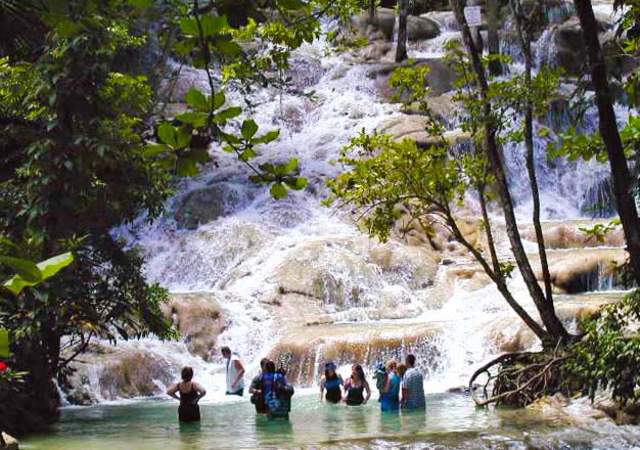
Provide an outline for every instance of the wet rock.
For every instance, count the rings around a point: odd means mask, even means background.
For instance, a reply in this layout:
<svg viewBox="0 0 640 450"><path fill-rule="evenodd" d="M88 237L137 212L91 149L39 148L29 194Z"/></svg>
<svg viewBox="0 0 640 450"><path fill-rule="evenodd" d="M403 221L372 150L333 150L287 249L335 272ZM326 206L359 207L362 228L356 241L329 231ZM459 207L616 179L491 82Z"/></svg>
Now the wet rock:
<svg viewBox="0 0 640 450"><path fill-rule="evenodd" d="M106 399L129 398L150 396L162 394L164 389L173 379L172 371L165 360L154 355L144 352L133 352L124 355L120 358L107 363L99 379L102 397Z"/></svg>
<svg viewBox="0 0 640 450"><path fill-rule="evenodd" d="M382 133L391 135L395 140L400 141L406 138L413 139L419 147L427 147L431 145L441 145L442 143L439 137L435 137L431 135L425 130L427 122L427 117L418 115L402 115L387 120L380 125L379 130ZM470 135L462 130L453 130L444 132L444 137L449 145L461 144L466 142L470 142Z"/></svg>
<svg viewBox="0 0 640 450"><path fill-rule="evenodd" d="M218 337L227 328L227 323L223 315L222 309L217 300L211 294L175 294L163 307L163 311L166 317L172 321L191 353L201 356L204 360L209 360Z"/></svg>
<svg viewBox="0 0 640 450"><path fill-rule="evenodd" d="M372 31L370 27L372 26L383 33L384 37L388 40L392 40L396 17L395 11L393 9L385 8L378 8L373 23L369 23L368 15L365 11L359 15L352 17L351 23L354 28L363 35L367 35Z"/></svg>
<svg viewBox="0 0 640 450"><path fill-rule="evenodd" d="M333 360L338 366L351 364L357 362L370 369L377 363L393 358L398 358L409 352L416 354L418 361L418 366L428 374L437 370L440 353L435 340L439 332L438 328L431 325L411 324L411 326L388 323L373 327L369 324L339 324L310 326L289 330L272 351L270 357L288 369L288 378L299 385L308 386L317 382L324 362Z"/></svg>
<svg viewBox="0 0 640 450"><path fill-rule="evenodd" d="M624 234L622 228L617 228L609 232L603 237L603 241L599 241L595 238L588 235L579 228L591 227L597 223L593 223L575 224L567 224L563 223L543 228L543 233L545 244L549 249L585 248L605 246L608 247L620 247L624 246ZM533 242L536 240L534 227L528 227L522 230L522 237Z"/></svg>
<svg viewBox="0 0 640 450"><path fill-rule="evenodd" d="M458 74L455 70L453 66L439 58L429 58L427 59L418 59L414 60L416 66L429 66L429 72L425 78L425 85L430 87L429 96L438 96L455 89L455 82L458 78ZM398 67L406 66L407 62L399 63L394 63L382 64L375 67L368 73L369 77L375 79L375 83L381 96L394 102L397 91L389 85L389 79L394 69Z"/></svg>
<svg viewBox="0 0 640 450"><path fill-rule="evenodd" d="M184 103L187 92L192 88L196 88L206 93L210 91L205 71L187 65L179 66L175 65L163 80L161 88L163 92L163 96L167 97L168 102L180 103Z"/></svg>
<svg viewBox="0 0 640 450"><path fill-rule="evenodd" d="M383 59L392 49L392 45L390 42L382 41L375 41L368 45L359 52L360 56L366 61L379 61Z"/></svg>
<svg viewBox="0 0 640 450"><path fill-rule="evenodd" d="M289 61L289 68L286 73L286 76L290 78L291 83L297 90L303 90L312 86L318 83L324 74L324 70L319 59L308 56L296 55Z"/></svg>
<svg viewBox="0 0 640 450"><path fill-rule="evenodd" d="M596 290L609 289L619 285L620 268L627 258L623 249L591 250L585 250L566 252L549 253L549 268L552 284L562 292L571 293L587 292ZM542 275L538 274L540 280Z"/></svg>
<svg viewBox="0 0 640 450"><path fill-rule="evenodd" d="M433 39L440 34L440 28L437 22L427 17L410 15L407 19L407 36L408 40L413 41Z"/></svg>
<svg viewBox="0 0 640 450"><path fill-rule="evenodd" d="M199 225L208 223L230 212L244 201L248 200L248 194L230 185L222 184L214 185L191 191L179 200L175 213L175 218L179 228L192 229L196 229Z"/></svg>
<svg viewBox="0 0 640 450"><path fill-rule="evenodd" d="M0 449L5 450L18 450L19 448L19 442L13 437L6 433L0 431L0 432L2 436L2 441L4 441L4 445L3 446L0 442Z"/></svg>
<svg viewBox="0 0 640 450"><path fill-rule="evenodd" d="M431 11L424 14L420 15L420 17L429 19L438 24L440 28L444 28L448 30L460 31L461 29L452 11Z"/></svg>

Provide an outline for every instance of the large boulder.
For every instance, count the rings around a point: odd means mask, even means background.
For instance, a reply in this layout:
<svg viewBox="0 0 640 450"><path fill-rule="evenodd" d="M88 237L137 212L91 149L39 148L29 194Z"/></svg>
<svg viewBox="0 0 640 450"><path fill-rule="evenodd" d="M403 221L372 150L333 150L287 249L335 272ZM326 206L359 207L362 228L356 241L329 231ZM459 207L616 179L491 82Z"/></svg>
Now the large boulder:
<svg viewBox="0 0 640 450"><path fill-rule="evenodd" d="M361 34L366 36L371 33L372 29L376 29L382 32L387 41L392 39L396 20L396 15L394 10L389 8L378 8L373 22L370 22L367 12L364 12L356 16L353 16L351 20L351 25Z"/></svg>
<svg viewBox="0 0 640 450"><path fill-rule="evenodd" d="M561 223L544 227L543 234L546 247L550 249L584 248L605 246L612 247L620 247L624 245L624 234L622 228L617 228L611 231L604 236L602 242L590 236L580 229L587 228L595 225L595 223L578 223L574 224L568 223ZM536 241L535 231L532 225L522 229L522 237L527 240L534 242Z"/></svg>
<svg viewBox="0 0 640 450"><path fill-rule="evenodd" d="M399 141L407 138L415 140L418 146L423 147L427 147L431 145L438 145L442 143L439 137L435 137L426 131L427 117L419 115L401 115L385 120L377 129L382 133L391 135L393 139ZM470 141L470 135L462 130L452 130L444 132L444 137L449 145L461 144Z"/></svg>
<svg viewBox="0 0 640 450"><path fill-rule="evenodd" d="M223 315L221 306L215 298L209 294L193 293L195 294L175 294L163 307L163 313L171 320L183 339L190 352L199 356L206 360L211 359L211 353L216 344L217 338L227 328L227 323Z"/></svg>
<svg viewBox="0 0 640 450"><path fill-rule="evenodd" d="M289 68L286 73L286 76L290 78L291 83L297 90L303 90L318 83L322 77L324 73L321 62L318 58L302 55L294 55L289 62Z"/></svg>
<svg viewBox="0 0 640 450"><path fill-rule="evenodd" d="M431 11L421 15L420 17L428 19L438 24L441 29L456 31L460 31L461 29L455 17L455 14L451 11Z"/></svg>
<svg viewBox="0 0 640 450"><path fill-rule="evenodd" d="M250 198L247 191L235 186L227 184L217 184L191 191L179 200L175 212L175 219L179 228L192 229L196 229L199 225L211 222L222 216L231 212L239 205Z"/></svg>
<svg viewBox="0 0 640 450"><path fill-rule="evenodd" d="M454 90L456 81L459 76L454 67L450 64L439 58L427 58L421 59L413 60L412 64L429 67L429 71L425 78L425 85L430 87L429 96L439 96L447 92ZM380 64L371 69L368 73L368 77L375 79L375 84L379 92L384 98L395 101L398 93L396 89L392 88L389 84L389 80L391 75L396 68L405 66L409 63L405 62L399 64L397 63Z"/></svg>
<svg viewBox="0 0 640 450"><path fill-rule="evenodd" d="M408 40L413 41L426 40L436 38L440 33L440 28L437 22L426 17L418 16L408 16L407 21L407 36Z"/></svg>
<svg viewBox="0 0 640 450"><path fill-rule="evenodd" d="M624 249L604 249L586 250L578 250L548 253L550 274L552 283L560 292L571 293L577 293L601 290L609 290L620 285L621 267L627 258ZM542 279L540 272L537 278Z"/></svg>

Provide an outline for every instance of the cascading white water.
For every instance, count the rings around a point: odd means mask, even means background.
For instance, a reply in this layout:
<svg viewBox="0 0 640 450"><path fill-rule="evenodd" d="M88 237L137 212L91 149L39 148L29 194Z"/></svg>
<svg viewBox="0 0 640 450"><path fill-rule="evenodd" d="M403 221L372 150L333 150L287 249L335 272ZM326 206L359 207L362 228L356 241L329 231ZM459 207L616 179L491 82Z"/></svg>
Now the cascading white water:
<svg viewBox="0 0 640 450"><path fill-rule="evenodd" d="M280 127L282 138L264 148L260 161L283 161L297 156L304 176L310 180L310 188L281 201L272 200L266 188L250 184L245 166L214 145L211 151L217 164L207 167L198 179L183 181L177 194L169 203L166 215L148 225L142 216L138 222L114 231L145 254L147 278L175 292L206 292L220 301L229 323L216 342L230 346L241 355L251 374L257 370L257 360L271 351L297 317L274 317L269 302L286 283L295 287L309 269L318 273L311 287L320 291L319 314L329 316L334 324L362 322L371 330L393 326L402 340L400 349L379 355L400 356L406 350L418 351L419 360L428 362L428 390L439 391L466 383L473 366L497 353L496 334L507 340L520 331L518 321L492 285L470 290L465 280L448 280L449 266L440 266L435 284L443 287L414 284L419 265L399 243L393 254L403 258L392 270L384 270L371 256L379 244L367 240L343 212L321 206L325 181L343 169L333 163L346 143L362 129L372 131L387 119L400 115L398 106L382 102L366 65L354 63L347 57L328 53L326 42L320 40L297 51L292 66L301 87L314 91L311 99L267 89L257 92L251 114L263 131ZM606 175L607 168L597 163L548 162L545 155L546 138L536 138L536 162L546 218L562 219L579 217L589 189ZM192 365L209 392L208 401L225 401L223 366L217 354L210 362L191 354L183 342L162 342L151 338L118 344L120 348L155 354L176 372L181 365ZM175 215L190 193L215 188L224 204L219 216L203 224L180 225ZM515 145L505 148L506 159L513 181L513 194L522 217L530 216L522 147ZM449 17L435 17L444 31L437 39L409 46L410 56L441 57L446 40L460 38ZM405 345L404 333L426 324L439 331L424 345ZM527 309L534 310L523 282L517 275L510 283L515 296ZM323 345L314 350L310 368L314 379L322 365ZM88 383L99 401L104 399L96 375ZM188 70L195 84L206 86L199 71ZM230 92L231 103L240 103L240 94Z"/></svg>

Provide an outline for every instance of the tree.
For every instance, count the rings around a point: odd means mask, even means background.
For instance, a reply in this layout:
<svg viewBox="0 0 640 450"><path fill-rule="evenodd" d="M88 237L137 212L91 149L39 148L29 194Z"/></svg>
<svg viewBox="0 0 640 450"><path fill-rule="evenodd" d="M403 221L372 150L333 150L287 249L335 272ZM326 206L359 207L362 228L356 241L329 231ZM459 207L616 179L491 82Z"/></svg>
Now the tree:
<svg viewBox="0 0 640 450"><path fill-rule="evenodd" d="M471 32L464 16L462 4L459 0L451 0L450 4L458 22L462 29L463 40L467 49L471 62L471 67L475 75L475 82L482 102L480 115L484 118L484 139L483 146L491 166L492 171L496 179L496 186L504 215L507 233L516 262L547 331L547 338L543 340L545 345L555 346L558 341L568 339L569 335L556 314L553 300L545 296L537 282L535 274L526 255L518 229L502 156L497 137L497 125L491 111L490 99L488 97L489 85L480 54L472 38Z"/></svg>
<svg viewBox="0 0 640 450"><path fill-rule="evenodd" d="M401 62L407 58L407 27L408 5L408 0L399 0L398 5L399 16L398 25L397 47L396 48L395 60L397 63Z"/></svg>
<svg viewBox="0 0 640 450"><path fill-rule="evenodd" d="M489 54L495 56L500 54L500 39L499 34L500 24L499 20L500 4L499 0L487 0L486 5L486 11L488 35L487 41ZM494 76L502 75L503 71L502 65L498 58L492 58L489 63L489 72Z"/></svg>

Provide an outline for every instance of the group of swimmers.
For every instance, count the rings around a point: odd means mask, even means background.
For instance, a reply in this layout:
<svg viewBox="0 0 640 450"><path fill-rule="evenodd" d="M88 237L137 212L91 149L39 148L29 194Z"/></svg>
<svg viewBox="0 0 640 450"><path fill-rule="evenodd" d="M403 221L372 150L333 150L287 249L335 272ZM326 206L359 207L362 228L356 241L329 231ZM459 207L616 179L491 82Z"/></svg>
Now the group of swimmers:
<svg viewBox="0 0 640 450"><path fill-rule="evenodd" d="M379 399L381 411L397 411L401 408L406 409L425 409L425 401L422 373L415 367L416 357L410 353L400 365L393 359L384 364L377 365L375 373L376 387L380 394ZM249 392L257 413L266 415L270 418L287 418L291 409L291 398L295 391L287 379L285 370L276 368L275 362L263 357L260 363L261 371L251 382ZM361 365L353 364L351 376L346 381L338 374L336 364L327 361L320 385L320 399L335 404L343 402L349 406L364 405L369 401L372 391ZM200 421L199 400L206 395L206 389L193 380L193 369L185 366L181 373L182 380L169 388L167 394L180 401L178 414L180 422L193 422ZM245 370L239 358L226 346L220 350L226 362L226 394L243 396Z"/></svg>
<svg viewBox="0 0 640 450"><path fill-rule="evenodd" d="M423 374L415 367L416 359L414 355L410 354L405 357L405 362L399 365L395 360L390 360L384 365L380 364L375 370L376 387L380 394L379 399L381 411L397 411L401 408L406 409L425 409L425 398L423 384ZM336 370L336 365L332 362L327 362L325 366L325 372L320 384L320 399L333 403L343 402L350 406L365 405L371 397L371 389L360 364L353 365L351 375L345 382Z"/></svg>

